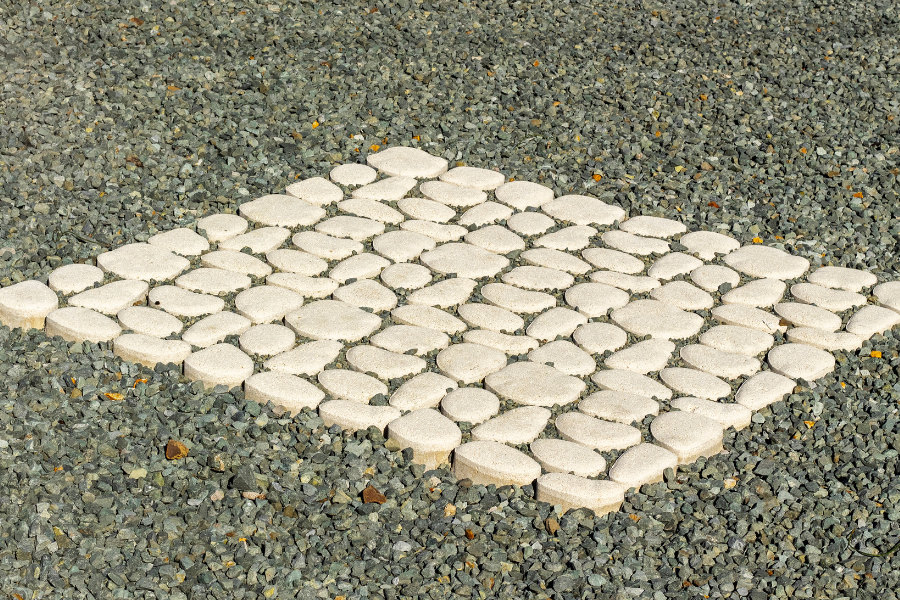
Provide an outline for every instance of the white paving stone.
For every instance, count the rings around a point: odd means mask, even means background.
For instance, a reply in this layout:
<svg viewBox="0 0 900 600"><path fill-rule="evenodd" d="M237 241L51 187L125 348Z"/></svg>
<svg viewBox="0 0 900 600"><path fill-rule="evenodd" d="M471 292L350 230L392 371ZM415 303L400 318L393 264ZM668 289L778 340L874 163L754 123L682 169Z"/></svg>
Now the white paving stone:
<svg viewBox="0 0 900 600"><path fill-rule="evenodd" d="M729 266L751 277L779 279L781 280L792 279L802 276L809 268L809 261L805 258L791 255L784 251L776 248L758 245L747 245L726 255L723 260Z"/></svg>
<svg viewBox="0 0 900 600"><path fill-rule="evenodd" d="M880 284L873 289L873 293L876 297L881 305L894 311L900 313L900 280Z"/></svg>
<svg viewBox="0 0 900 600"><path fill-rule="evenodd" d="M457 422L466 422L476 425L485 421L499 412L500 402L496 395L482 388L474 387L460 387L446 394L441 401L441 412L450 419Z"/></svg>
<svg viewBox="0 0 900 600"><path fill-rule="evenodd" d="M418 304L422 305L446 307L456 306L465 303L471 296L477 284L473 279L456 277L437 282L425 288L418 290L407 296L407 303L414 305Z"/></svg>
<svg viewBox="0 0 900 600"><path fill-rule="evenodd" d="M165 338L180 333L183 328L182 322L176 317L161 310L144 306L133 306L122 309L116 316L122 328L136 333L158 338Z"/></svg>
<svg viewBox="0 0 900 600"><path fill-rule="evenodd" d="M601 420L580 412L569 412L556 417L555 425L562 439L574 442L598 451L623 450L641 442L641 431L629 425Z"/></svg>
<svg viewBox="0 0 900 600"><path fill-rule="evenodd" d="M434 372L424 372L413 377L400 386L390 397L390 405L404 411L417 410L437 407L444 397L458 388L458 384L454 380Z"/></svg>
<svg viewBox="0 0 900 600"><path fill-rule="evenodd" d="M466 325L463 321L444 311L428 305L405 305L392 310L391 315L395 323L431 328L452 335L465 331Z"/></svg>
<svg viewBox="0 0 900 600"><path fill-rule="evenodd" d="M235 273L262 278L272 273L272 268L256 257L232 250L218 250L202 255L201 264L207 268L231 271ZM218 290L227 287L231 287L237 282L236 278L223 279L222 287L204 286L204 289L196 291ZM209 283L207 277L213 274L204 273L203 275L194 275L205 284ZM199 280L195 279L195 283Z"/></svg>
<svg viewBox="0 0 900 600"><path fill-rule="evenodd" d="M486 329L475 329L467 331L463 334L463 341L490 347L501 351L508 355L520 355L525 354L535 349L539 346L539 342L532 337L520 335L510 335Z"/></svg>
<svg viewBox="0 0 900 600"><path fill-rule="evenodd" d="M446 274L454 274L458 277L463 277L475 279L486 277L493 277L509 265L509 259L467 243L446 243L434 249L421 254L420 261L435 272Z"/></svg>
<svg viewBox="0 0 900 600"><path fill-rule="evenodd" d="M593 394L584 399L579 405L579 410L587 415L608 421L620 423L629 425L634 422L640 422L648 415L657 415L659 411L659 403L651 398L634 393L605 390Z"/></svg>
<svg viewBox="0 0 900 600"><path fill-rule="evenodd" d="M587 317L580 313L567 308L557 307L548 310L537 317L531 322L526 330L526 334L542 341L551 341L560 336L568 337L580 326L587 323Z"/></svg>
<svg viewBox="0 0 900 600"><path fill-rule="evenodd" d="M457 308L458 315L470 326L501 332L507 332L512 333L524 327L524 321L521 317L506 309L486 304L463 304Z"/></svg>
<svg viewBox="0 0 900 600"><path fill-rule="evenodd" d="M185 359L191 354L191 345L180 340L165 340L150 336L135 333L120 335L113 341L113 353L123 360L153 368L158 364L174 364L180 367Z"/></svg>
<svg viewBox="0 0 900 600"><path fill-rule="evenodd" d="M836 290L810 283L801 283L791 286L791 292L792 296L803 302L821 307L829 311L840 312L856 307L865 305L867 301L866 297L860 294L843 290Z"/></svg>
<svg viewBox="0 0 900 600"><path fill-rule="evenodd" d="M533 441L530 445L530 449L535 458L548 473L570 473L584 477L595 477L606 470L606 461L599 453L574 442L550 438L541 438Z"/></svg>
<svg viewBox="0 0 900 600"><path fill-rule="evenodd" d="M346 431L364 430L372 426L384 432L390 422L400 418L401 414L398 409L388 406L371 406L348 400L330 400L319 405L318 409L319 415L323 420L326 427L337 425Z"/></svg>
<svg viewBox="0 0 900 600"><path fill-rule="evenodd" d="M471 434L471 441L493 441L513 445L518 445L533 442L544 429L549 421L551 414L550 410L536 406L524 406L507 411L473 428Z"/></svg>
<svg viewBox="0 0 900 600"><path fill-rule="evenodd" d="M366 165L349 163L337 166L331 170L329 176L332 181L339 184L347 186L358 186L365 185L374 181L377 177L377 171L371 167Z"/></svg>
<svg viewBox="0 0 900 600"><path fill-rule="evenodd" d="M371 253L361 253L345 259L333 267L329 273L329 277L340 283L350 282L351 279L355 280L376 278L380 275L384 268L391 264L390 261L381 256Z"/></svg>
<svg viewBox="0 0 900 600"><path fill-rule="evenodd" d="M494 190L495 196L498 201L508 205L517 210L522 211L532 207L538 207L545 203L554 200L554 195L553 190L548 187L536 183L525 181L511 181L500 186Z"/></svg>
<svg viewBox="0 0 900 600"><path fill-rule="evenodd" d="M214 295L223 295L235 292L250 287L252 282L248 275L233 271L217 268L202 267L188 272L175 279L175 285L188 291Z"/></svg>
<svg viewBox="0 0 900 600"><path fill-rule="evenodd" d="M291 242L303 251L326 260L340 260L363 251L363 244L354 240L338 238L313 231L304 231L294 235Z"/></svg>
<svg viewBox="0 0 900 600"><path fill-rule="evenodd" d="M417 181L413 178L400 176L393 176L363 186L355 189L351 194L352 198L361 199L367 199L381 201L394 201L402 199L408 193L417 185Z"/></svg>
<svg viewBox="0 0 900 600"><path fill-rule="evenodd" d="M291 290L307 298L313 298L317 299L329 297L339 286L339 283L329 278L324 278L310 277L293 273L273 273L266 278L266 284L281 287Z"/></svg>
<svg viewBox="0 0 900 600"><path fill-rule="evenodd" d="M233 345L224 343L214 345L194 353L187 357L184 361L184 376L193 381L202 381L206 388L210 388L220 385L225 385L230 388L241 386L245 380L253 374L254 365L252 359Z"/></svg>
<svg viewBox="0 0 900 600"><path fill-rule="evenodd" d="M502 369L507 366L507 357L505 353L497 349L472 343L462 343L451 345L439 353L436 358L436 363L439 369L448 377L462 384L472 384L482 381L485 377Z"/></svg>
<svg viewBox="0 0 900 600"><path fill-rule="evenodd" d="M781 325L781 319L777 316L757 308L738 304L717 306L711 312L712 316L720 322L724 324L741 326L759 330L768 333L773 333L777 331L786 332L787 325Z"/></svg>
<svg viewBox="0 0 900 600"><path fill-rule="evenodd" d="M592 322L579 326L572 335L574 341L583 349L592 354L602 354L608 351L612 352L624 346L627 342L627 332L616 326L608 323Z"/></svg>
<svg viewBox="0 0 900 600"><path fill-rule="evenodd" d="M457 208L466 208L478 205L484 203L487 199L487 194L483 191L457 185L443 181L429 181L421 184L419 190L425 197L449 206Z"/></svg>
<svg viewBox="0 0 900 600"><path fill-rule="evenodd" d="M682 411L670 411L662 414L655 418L650 426L650 430L657 444L676 455L679 464L689 464L701 457L711 457L723 450L723 428L719 422L698 414Z"/></svg>
<svg viewBox="0 0 900 600"><path fill-rule="evenodd" d="M863 339L868 339L877 333L883 333L891 329L900 323L900 314L885 308L871 305L867 305L857 311L850 319L845 327L846 331L856 335Z"/></svg>
<svg viewBox="0 0 900 600"><path fill-rule="evenodd" d="M368 165L388 175L421 178L435 178L447 172L448 161L440 157L431 155L423 150L411 147L395 146L367 156Z"/></svg>
<svg viewBox="0 0 900 600"><path fill-rule="evenodd" d="M305 408L315 409L324 398L326 394L317 387L304 379L287 373L272 371L254 374L244 382L245 398L263 404L268 403L286 408L292 416L296 416Z"/></svg>
<svg viewBox="0 0 900 600"><path fill-rule="evenodd" d="M48 285L51 290L65 294L70 294L77 293L89 288L103 280L104 276L102 269L92 265L75 263L59 267L52 271L48 277Z"/></svg>
<svg viewBox="0 0 900 600"><path fill-rule="evenodd" d="M661 370L665 367L675 350L675 344L666 339L650 339L629 346L612 354L604 361L606 366L612 369L633 371L643 375Z"/></svg>
<svg viewBox="0 0 900 600"><path fill-rule="evenodd" d="M464 166L451 169L439 176L439 180L459 186L479 190L494 190L505 182L505 177L502 173L491 170Z"/></svg>
<svg viewBox="0 0 900 600"><path fill-rule="evenodd" d="M259 324L251 327L240 335L239 344L242 350L250 355L273 356L291 350L295 345L296 337L293 331L283 325L275 324Z"/></svg>
<svg viewBox="0 0 900 600"><path fill-rule="evenodd" d="M450 453L461 443L462 433L457 425L434 409L428 408L414 411L393 421L388 424L388 438L397 441L402 448L411 448L413 452L413 462L424 465L426 470L436 469L440 465L449 462Z"/></svg>
<svg viewBox="0 0 900 600"><path fill-rule="evenodd" d="M391 310L397 306L398 298L391 290L374 280L366 279L342 286L335 290L331 296L335 299L360 308L369 308L376 312Z"/></svg>
<svg viewBox="0 0 900 600"><path fill-rule="evenodd" d="M761 371L744 382L735 394L735 402L744 406L754 411L759 410L771 404L779 401L792 392L796 384L795 381L784 376L770 371Z"/></svg>
<svg viewBox="0 0 900 600"><path fill-rule="evenodd" d="M703 265L702 261L696 258L686 254L678 252L672 252L656 260L650 267L647 273L650 277L663 280L671 279L679 275L684 275L690 273Z"/></svg>
<svg viewBox="0 0 900 600"><path fill-rule="evenodd" d="M374 251L395 262L404 262L416 260L422 252L434 249L436 245L435 241L430 237L410 231L395 230L385 233L374 238L372 242Z"/></svg>
<svg viewBox="0 0 900 600"><path fill-rule="evenodd" d="M707 330L699 338L700 343L722 351L750 356L756 356L770 349L774 344L774 337L767 333L749 328L730 325L718 325Z"/></svg>
<svg viewBox="0 0 900 600"><path fill-rule="evenodd" d="M223 341L228 335L240 335L252 326L252 322L245 317L228 311L223 311L204 318L188 328L182 335L182 340L200 348L206 348Z"/></svg>
<svg viewBox="0 0 900 600"><path fill-rule="evenodd" d="M562 251L546 248L534 248L536 249L527 250L520 255L523 260L530 264L567 272L577 275L583 275L591 270L590 265L578 258Z"/></svg>
<svg viewBox="0 0 900 600"><path fill-rule="evenodd" d="M59 336L70 342L81 342L88 341L96 343L110 341L121 335L121 327L112 319L98 312L86 308L76 307L67 307L54 310L46 315L45 331L48 337Z"/></svg>
<svg viewBox="0 0 900 600"><path fill-rule="evenodd" d="M294 375L315 376L337 358L343 346L340 342L331 340L319 340L298 345L295 349L276 355L265 362L263 366L267 369Z"/></svg>
<svg viewBox="0 0 900 600"><path fill-rule="evenodd" d="M607 248L587 248L582 253L583 258L599 269L613 271L628 274L636 274L644 271L645 265L643 261L627 253Z"/></svg>
<svg viewBox="0 0 900 600"><path fill-rule="evenodd" d="M825 266L819 268L808 276L808 280L812 283L829 288L843 290L851 292L860 292L863 288L876 285L878 280L874 274L865 271L841 267Z"/></svg>
<svg viewBox="0 0 900 600"><path fill-rule="evenodd" d="M315 206L322 206L334 203L343 199L344 195L341 189L333 183L322 177L314 177L293 183L286 187L285 192Z"/></svg>
<svg viewBox="0 0 900 600"><path fill-rule="evenodd" d="M97 265L101 269L124 279L128 279L148 281L152 280L165 281L175 278L189 267L190 263L187 259L159 247L144 243L135 243L122 246L114 250L100 254L96 259Z"/></svg>
<svg viewBox="0 0 900 600"><path fill-rule="evenodd" d="M144 304L149 287L146 282L134 280L120 280L76 294L68 299L69 306L88 308L113 317L124 308L138 304Z"/></svg>
<svg viewBox="0 0 900 600"><path fill-rule="evenodd" d="M183 256L197 256L209 250L210 246L208 240L201 235L190 229L186 228L177 228L171 230L159 233L148 238L147 242L150 244Z"/></svg>
<svg viewBox="0 0 900 600"><path fill-rule="evenodd" d="M624 487L618 483L606 480L593 480L566 473L547 473L537 479L536 500L560 507L564 512L570 509L585 508L592 510L595 516L599 517L619 509L624 501Z"/></svg>
<svg viewBox="0 0 900 600"><path fill-rule="evenodd" d="M649 292L661 285L659 280L645 276L637 276L611 271L596 271L590 274L590 279L594 282L629 291L636 293L644 293Z"/></svg>
<svg viewBox="0 0 900 600"><path fill-rule="evenodd" d="M728 397L731 393L731 386L726 382L713 375L699 370L680 367L670 367L659 371L659 377L664 383L675 391L688 395L711 400Z"/></svg>
<svg viewBox="0 0 900 600"><path fill-rule="evenodd" d="M287 314L293 312L303 306L304 300L302 295L282 287L265 285L254 287L239 293L234 300L236 310L241 315L249 319L255 324L269 323L282 320Z"/></svg>
<svg viewBox="0 0 900 600"><path fill-rule="evenodd" d="M713 260L717 254L726 255L736 250L740 247L740 243L735 239L719 233L707 231L697 231L684 234L678 242L687 247L688 251L698 256L704 260Z"/></svg>
<svg viewBox="0 0 900 600"><path fill-rule="evenodd" d="M675 454L657 445L645 442L630 448L622 453L610 469L608 474L609 479L620 484L627 490L631 488L639 489L642 485L655 483L663 481L665 469L670 469L677 473L678 458Z"/></svg>
<svg viewBox="0 0 900 600"><path fill-rule="evenodd" d="M774 306L775 312L785 320L798 327L812 327L832 332L837 330L842 326L842 321L840 317L823 308L818 307L806 304L787 302L789 303L780 303Z"/></svg>
<svg viewBox="0 0 900 600"><path fill-rule="evenodd" d="M672 281L650 291L651 298L676 307L686 311L690 311L713 308L714 300L710 294L696 287L685 281Z"/></svg>
<svg viewBox="0 0 900 600"><path fill-rule="evenodd" d="M505 399L524 405L551 407L555 404L565 405L577 400L586 387L584 382L553 367L528 361L513 363L496 372L484 377L485 388Z"/></svg>
<svg viewBox="0 0 900 600"><path fill-rule="evenodd" d="M466 226L481 226L504 220L510 217L513 213L512 209L504 205L491 201L486 201L467 210L462 214L458 220L459 225Z"/></svg>
<svg viewBox="0 0 900 600"><path fill-rule="evenodd" d="M443 244L449 242L456 242L469 232L467 228L452 224L446 224L438 223L422 220L407 220L400 224L401 230L415 232L431 238L436 242Z"/></svg>
<svg viewBox="0 0 900 600"><path fill-rule="evenodd" d="M424 355L435 350L439 350L449 347L450 337L443 332L428 328L405 325L393 325L382 330L370 338L371 344L399 354L405 354L409 352L418 355Z"/></svg>
<svg viewBox="0 0 900 600"><path fill-rule="evenodd" d="M315 230L320 233L338 238L348 238L354 241L360 242L367 239L385 232L385 228L384 224L378 221L371 219L346 215L340 215L321 222L316 225Z"/></svg>
<svg viewBox="0 0 900 600"><path fill-rule="evenodd" d="M568 340L558 340L546 344L528 354L528 359L533 362L545 364L569 375L580 376L591 375L596 369L596 363L590 355Z"/></svg>
<svg viewBox="0 0 900 600"><path fill-rule="evenodd" d="M290 195L273 194L264 196L241 205L239 211L240 215L253 222L268 226L288 227L309 226L315 224L325 216L325 210Z"/></svg>
<svg viewBox="0 0 900 600"><path fill-rule="evenodd" d="M725 429L732 427L736 430L740 430L750 425L753 412L748 408L740 404L720 402L692 397L681 397L671 401L670 405L672 409L700 415L711 419L717 422Z"/></svg>
<svg viewBox="0 0 900 600"><path fill-rule="evenodd" d="M534 241L533 245L537 247L545 247L563 251L569 251L582 250L591 244L591 237L597 234L597 230L592 227L580 225L574 225L544 235Z"/></svg>
<svg viewBox="0 0 900 600"><path fill-rule="evenodd" d="M631 371L621 370L601 370L591 376L591 380L601 389L606 390L631 392L660 400L666 400L672 397L672 392L667 387L648 377Z"/></svg>
<svg viewBox="0 0 900 600"><path fill-rule="evenodd" d="M759 308L767 308L773 306L782 300L786 287L785 282L775 279L758 279L747 283L742 286L734 288L722 296L722 302L726 304L736 304Z"/></svg>
<svg viewBox="0 0 900 600"><path fill-rule="evenodd" d="M702 289L708 292L718 291L719 287L723 284L727 283L733 288L739 285L740 281L740 275L732 269L719 265L712 265L704 264L691 272L690 277L693 282ZM779 282L783 286L783 282Z"/></svg>
<svg viewBox="0 0 900 600"><path fill-rule="evenodd" d="M556 300L552 295L542 292L525 290L502 283L488 283L481 288L481 293L485 300L492 304L513 312L529 314L540 312L556 305Z"/></svg>
<svg viewBox="0 0 900 600"><path fill-rule="evenodd" d="M557 220L570 222L579 225L610 225L625 218L626 214L624 210L617 206L607 204L595 198L581 195L565 195L551 201L541 204L541 210Z"/></svg>
<svg viewBox="0 0 900 600"><path fill-rule="evenodd" d="M808 381L814 381L823 377L834 370L836 361L834 357L827 351L804 344L794 343L788 343L774 347L768 354L767 359L772 370L777 373L793 379L804 379Z"/></svg>
<svg viewBox="0 0 900 600"><path fill-rule="evenodd" d="M345 212L358 217L369 219L388 224L397 224L403 221L404 217L402 213L376 200L362 199L350 199L338 203L338 208Z"/></svg>
<svg viewBox="0 0 900 600"><path fill-rule="evenodd" d="M151 289L148 296L148 305L165 311L175 316L192 318L215 313L222 311L225 306L225 301L215 296L197 293L176 286L164 285Z"/></svg>
<svg viewBox="0 0 900 600"><path fill-rule="evenodd" d="M726 352L701 344L691 344L682 347L679 353L681 358L688 366L725 379L735 379L742 376L749 376L757 372L762 367L759 359L741 354Z"/></svg>
<svg viewBox="0 0 900 600"><path fill-rule="evenodd" d="M849 351L858 349L862 346L863 338L852 333L844 332L830 332L815 328L807 327L795 327L787 330L787 339L791 342L809 345L832 352L840 350L845 351Z"/></svg>
<svg viewBox="0 0 900 600"><path fill-rule="evenodd" d="M423 198L404 198L397 201L397 206L401 211L412 219L428 221L432 221L438 223L445 223L456 217L456 211L444 204L431 200Z"/></svg>
<svg viewBox="0 0 900 600"><path fill-rule="evenodd" d="M674 220L657 217L643 216L636 216L620 224L619 229L626 232L641 236L657 238L668 238L685 232L686 228L684 224Z"/></svg>
<svg viewBox="0 0 900 600"><path fill-rule="evenodd" d="M327 262L321 258L303 251L287 249L279 249L268 253L265 258L272 266L283 272L295 273L307 276L317 276L324 272L328 267Z"/></svg>
<svg viewBox="0 0 900 600"><path fill-rule="evenodd" d="M382 379L387 380L406 377L419 373L425 369L427 365L426 361L418 357L400 354L369 345L360 345L350 348L346 353L346 359L352 368L363 373L373 373Z"/></svg>
<svg viewBox="0 0 900 600"><path fill-rule="evenodd" d="M235 237L244 233L247 229L249 225L246 219L237 215L220 213L201 218L196 223L197 230L205 235L209 242L220 242Z"/></svg>
<svg viewBox="0 0 900 600"><path fill-rule="evenodd" d="M552 218L537 212L518 212L507 218L507 227L516 232L522 235L531 236L542 234L557 224Z"/></svg>
<svg viewBox="0 0 900 600"><path fill-rule="evenodd" d="M589 318L606 316L610 310L624 307L630 301L630 295L624 291L615 287L600 283L579 283L566 290L564 297L567 303L575 308L582 314Z"/></svg>
<svg viewBox="0 0 900 600"><path fill-rule="evenodd" d="M635 300L624 307L612 311L611 318L614 322L625 330L639 336L651 335L655 338L670 339L682 339L691 337L699 331L703 324L703 318L698 315L684 311L668 304L654 300Z"/></svg>
<svg viewBox="0 0 900 600"><path fill-rule="evenodd" d="M285 323L300 335L315 340L338 340L350 342L355 342L369 335L380 328L382 323L380 317L343 302L335 300L318 300L304 305L298 309L286 315Z"/></svg>
<svg viewBox="0 0 900 600"><path fill-rule="evenodd" d="M602 241L609 246L614 249L631 254L646 256L654 254L664 254L670 251L669 243L657 238L639 236L625 231L619 231L615 230L605 232L601 237Z"/></svg>
<svg viewBox="0 0 900 600"><path fill-rule="evenodd" d="M325 369L318 373L317 380L319 384L332 398L352 401L364 404L368 403L373 396L380 394L387 395L388 387L377 379L366 374L346 369Z"/></svg>
<svg viewBox="0 0 900 600"><path fill-rule="evenodd" d="M498 487L505 485L515 485L522 486L532 484L541 474L541 465L522 452L504 444L487 441L476 441L463 444L454 450L453 472L458 480L469 479L473 484L488 485L493 484Z"/></svg>
<svg viewBox="0 0 900 600"><path fill-rule="evenodd" d="M503 274L501 279L504 283L531 290L561 290L570 288L574 283L574 277L568 273L554 269L535 266L519 266Z"/></svg>
<svg viewBox="0 0 900 600"><path fill-rule="evenodd" d="M245 247L250 249L253 254L266 254L280 247L290 236L290 230L283 227L262 227L218 243L219 250L225 250L240 251Z"/></svg>
<svg viewBox="0 0 900 600"><path fill-rule="evenodd" d="M507 254L513 251L525 249L525 243L523 239L506 228L498 225L490 225L469 233L464 237L465 241L485 250L498 254Z"/></svg>

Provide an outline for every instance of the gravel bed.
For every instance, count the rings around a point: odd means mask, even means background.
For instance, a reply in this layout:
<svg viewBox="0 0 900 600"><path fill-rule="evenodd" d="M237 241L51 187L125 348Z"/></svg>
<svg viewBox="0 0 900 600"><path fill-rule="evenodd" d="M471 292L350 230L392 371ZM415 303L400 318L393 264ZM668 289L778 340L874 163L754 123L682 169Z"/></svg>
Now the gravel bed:
<svg viewBox="0 0 900 600"><path fill-rule="evenodd" d="M361 162L377 147L412 144L467 166L491 168L568 193L591 194L635 214L652 214L786 249L819 264L869 269L883 281L896 279L900 225L897 6L889 1L800 4L777 2L509 2L268 2L144 2L8 4L0 5L0 285L47 276L51 268L194 221L208 211L235 212L239 204L346 162ZM0 581L10 598L379 598L847 598L897 598L900 558L861 556L894 546L900 536L898 333L874 336L859 351L838 354L838 370L755 415L751 428L726 432L726 453L684 467L675 477L627 494L623 509L598 519L585 510L558 515L529 489L468 486L443 469L427 473L376 432L343 433L307 411L291 419L244 399L237 390L203 390L174 373L121 363L107 345L75 344L0 327L0 369L6 384L0 399ZM384 495L384 503L369 502L368 484Z"/></svg>

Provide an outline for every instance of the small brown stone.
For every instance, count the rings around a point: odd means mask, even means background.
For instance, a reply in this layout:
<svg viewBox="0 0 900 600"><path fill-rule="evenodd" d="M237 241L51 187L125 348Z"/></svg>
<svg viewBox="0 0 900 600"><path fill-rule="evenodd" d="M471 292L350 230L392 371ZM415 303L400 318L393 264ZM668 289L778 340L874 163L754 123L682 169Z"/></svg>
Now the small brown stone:
<svg viewBox="0 0 900 600"><path fill-rule="evenodd" d="M548 532L553 535L560 529L560 525L556 519L552 517L548 517L545 521L545 526Z"/></svg>
<svg viewBox="0 0 900 600"><path fill-rule="evenodd" d="M363 490L363 499L364 503L373 503L382 504L386 502L386 496L379 491L375 488L370 485Z"/></svg>
<svg viewBox="0 0 900 600"><path fill-rule="evenodd" d="M286 517L292 518L296 518L297 516L297 512L295 507L291 505L289 505L285 507L283 512Z"/></svg>
<svg viewBox="0 0 900 600"><path fill-rule="evenodd" d="M707 162L706 163L705 161L701 163L701 167L700 168L704 171L709 171L713 170L713 166Z"/></svg>
<svg viewBox="0 0 900 600"><path fill-rule="evenodd" d="M253 492L249 491L245 491L241 493L244 498L253 500L258 499L265 499L266 495L262 493Z"/></svg>
<svg viewBox="0 0 900 600"><path fill-rule="evenodd" d="M449 504L444 507L444 516L447 517L451 517L456 515L457 510L456 506L452 504Z"/></svg>
<svg viewBox="0 0 900 600"><path fill-rule="evenodd" d="M170 439L166 446L165 453L167 459L172 460L182 459L188 456L189 451L186 445L179 441L172 439Z"/></svg>

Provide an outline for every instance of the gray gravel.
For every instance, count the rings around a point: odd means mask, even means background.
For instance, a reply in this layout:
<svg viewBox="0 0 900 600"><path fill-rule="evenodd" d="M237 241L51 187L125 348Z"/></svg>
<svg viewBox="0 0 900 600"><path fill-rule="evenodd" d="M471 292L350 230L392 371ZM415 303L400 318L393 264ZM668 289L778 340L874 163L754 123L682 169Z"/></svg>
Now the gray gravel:
<svg viewBox="0 0 900 600"><path fill-rule="evenodd" d="M0 249L0 285L47 275L51 268L219 211L345 162L363 162L372 145L415 145L471 166L498 167L513 177L546 183L560 193L589 193L635 212L680 218L692 228L719 227L746 242L755 237L822 263L870 269L886 280L897 278L898 202L898 11L894 2L629 2L463 3L437 2L256 4L159 2L0 4ZM688 467L675 478L628 495L622 511L599 519L582 510L560 517L532 499L533 490L464 485L443 469L426 475L376 433L327 430L312 412L289 420L225 390L204 392L167 370L139 370L115 359L107 345L80 345L0 328L0 370L7 382L0 403L0 575L4 593L16 598L533 598L897 598L900 558L869 559L853 550L891 547L900 534L898 339L876 336L858 352L839 355L838 371L756 415L752 428L726 434L727 453ZM386 503L364 503L356 484L368 469ZM188 445L188 458L164 458L170 438Z"/></svg>

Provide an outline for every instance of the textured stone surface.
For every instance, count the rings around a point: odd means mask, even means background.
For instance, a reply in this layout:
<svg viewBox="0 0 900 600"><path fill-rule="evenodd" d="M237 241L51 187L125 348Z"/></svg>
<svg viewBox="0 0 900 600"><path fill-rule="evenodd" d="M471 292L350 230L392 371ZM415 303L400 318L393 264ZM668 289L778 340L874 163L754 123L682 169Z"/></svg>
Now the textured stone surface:
<svg viewBox="0 0 900 600"><path fill-rule="evenodd" d="M564 511L570 509L584 507L590 509L598 517L619 509L624 501L624 487L616 482L605 480L592 480L570 474L560 473L549 473L537 479L536 500L560 507Z"/></svg>
<svg viewBox="0 0 900 600"><path fill-rule="evenodd" d="M740 272L752 277L785 280L792 279L802 276L809 269L809 261L805 258L791 255L782 250L766 246L756 245L749 245L740 248L726 255L723 260L726 264Z"/></svg>
<svg viewBox="0 0 900 600"><path fill-rule="evenodd" d="M92 265L75 263L59 267L48 275L48 285L51 290L65 294L71 294L79 292L91 287L96 283L101 282L104 276L102 269Z"/></svg>
<svg viewBox="0 0 900 600"><path fill-rule="evenodd" d="M692 463L701 456L709 457L723 450L723 427L719 422L695 413L680 411L673 411L661 414L650 424L650 430L657 444L676 455L680 464Z"/></svg>
<svg viewBox="0 0 900 600"><path fill-rule="evenodd" d="M220 312L225 308L225 301L215 296L197 293L174 286L167 285L154 288L148 295L148 306L161 309L173 315L190 318Z"/></svg>
<svg viewBox="0 0 900 600"><path fill-rule="evenodd" d="M37 281L25 281L0 289L0 323L12 329L16 328L29 329L43 329L47 315L58 308L59 302L56 293L44 284Z"/></svg>
<svg viewBox="0 0 900 600"><path fill-rule="evenodd" d="M497 414L500 408L500 402L496 395L489 391L476 387L461 387L446 394L441 401L441 410L444 415L457 422L466 422L476 425L485 421Z"/></svg>
<svg viewBox="0 0 900 600"><path fill-rule="evenodd" d="M623 450L641 442L641 433L639 429L628 425L601 420L579 412L567 412L556 418L555 425L562 439L575 442L587 447L600 451Z"/></svg>
<svg viewBox="0 0 900 600"><path fill-rule="evenodd" d="M547 472L556 473L570 473L584 477L595 477L606 470L606 462L602 455L577 443L553 438L541 438L533 441L530 445L530 449L534 457Z"/></svg>
<svg viewBox="0 0 900 600"><path fill-rule="evenodd" d="M677 455L657 445L645 442L630 448L621 454L609 471L610 480L620 483L626 490L630 488L639 488L643 485L663 481L665 469L672 469L673 473L677 471L678 459Z"/></svg>
<svg viewBox="0 0 900 600"><path fill-rule="evenodd" d="M400 146L395 146L367 155L367 161L368 165L388 175L421 178L432 178L437 177L447 172L448 164L447 160L430 154L420 149Z"/></svg>
<svg viewBox="0 0 900 600"><path fill-rule="evenodd" d="M254 374L244 382L245 398L261 403L269 403L276 406L284 406L292 416L297 414L304 408L315 409L325 397L325 393L313 384L299 377L285 373L272 371Z"/></svg>
<svg viewBox="0 0 900 600"><path fill-rule="evenodd" d="M640 423L646 415L657 415L659 411L659 402L642 395L628 392L621 392L605 390L590 395L579 404L579 410L590 416L609 421L630 425L635 422Z"/></svg>
<svg viewBox="0 0 900 600"><path fill-rule="evenodd" d="M194 353L187 357L184 362L184 374L189 380L202 381L206 388L211 388L217 385L225 385L229 388L241 386L245 380L253 374L253 360L243 352L231 344L216 344Z"/></svg>
<svg viewBox="0 0 900 600"><path fill-rule="evenodd" d="M332 300L319 300L304 305L285 316L285 323L300 335L316 340L341 340L349 342L357 341L377 330L381 325L381 318L375 315L343 302Z"/></svg>
<svg viewBox="0 0 900 600"><path fill-rule="evenodd" d="M565 405L578 399L586 386L583 381L546 365L529 362L516 362L496 372L486 376L484 380L485 387L500 397L523 405L544 406L549 407L555 404Z"/></svg>
<svg viewBox="0 0 900 600"><path fill-rule="evenodd" d="M807 381L814 381L826 375L834 370L836 361L832 355L827 351L804 344L789 343L777 346L768 352L767 359L773 371L780 374L793 379L803 378Z"/></svg>
<svg viewBox="0 0 900 600"><path fill-rule="evenodd" d="M165 340L141 334L136 333L120 335L113 342L113 350L115 355L124 360L152 368L159 364L166 364L171 363L180 367L183 362L191 353L191 345L181 340Z"/></svg>
<svg viewBox="0 0 900 600"><path fill-rule="evenodd" d="M476 441L493 441L513 445L513 446L533 442L546 426L551 416L551 412L545 408L537 406L524 406L507 411L473 428L471 432L471 440Z"/></svg>
<svg viewBox="0 0 900 600"><path fill-rule="evenodd" d="M541 476L541 465L522 452L501 443L488 441L474 441L459 446L454 452L453 471L458 480L466 478L477 484L486 485L493 484L498 487L505 485L529 485Z"/></svg>
<svg viewBox="0 0 900 600"><path fill-rule="evenodd" d="M68 341L75 342L81 342L88 341L96 343L113 340L121 334L121 327L112 319L98 312L86 308L74 307L67 307L54 310L46 315L46 325L45 329L48 336L59 336Z"/></svg>
<svg viewBox="0 0 900 600"><path fill-rule="evenodd" d="M176 277L189 267L190 263L187 259L162 248L144 243L135 243L122 246L114 250L100 254L96 259L98 267L123 279L168 281Z"/></svg>
<svg viewBox="0 0 900 600"><path fill-rule="evenodd" d="M460 445L462 436L460 429L455 423L434 409L427 408L413 411L389 423L387 429L389 438L397 441L402 448L411 448L413 452L413 461L424 465L426 469L435 469L441 464L449 462L450 453Z"/></svg>
<svg viewBox="0 0 900 600"><path fill-rule="evenodd" d="M611 318L614 322L625 330L639 336L650 335L655 338L670 339L683 339L695 335L703 325L703 318L698 315L684 311L668 304L655 300L635 300L622 308L614 310L611 314Z"/></svg>

